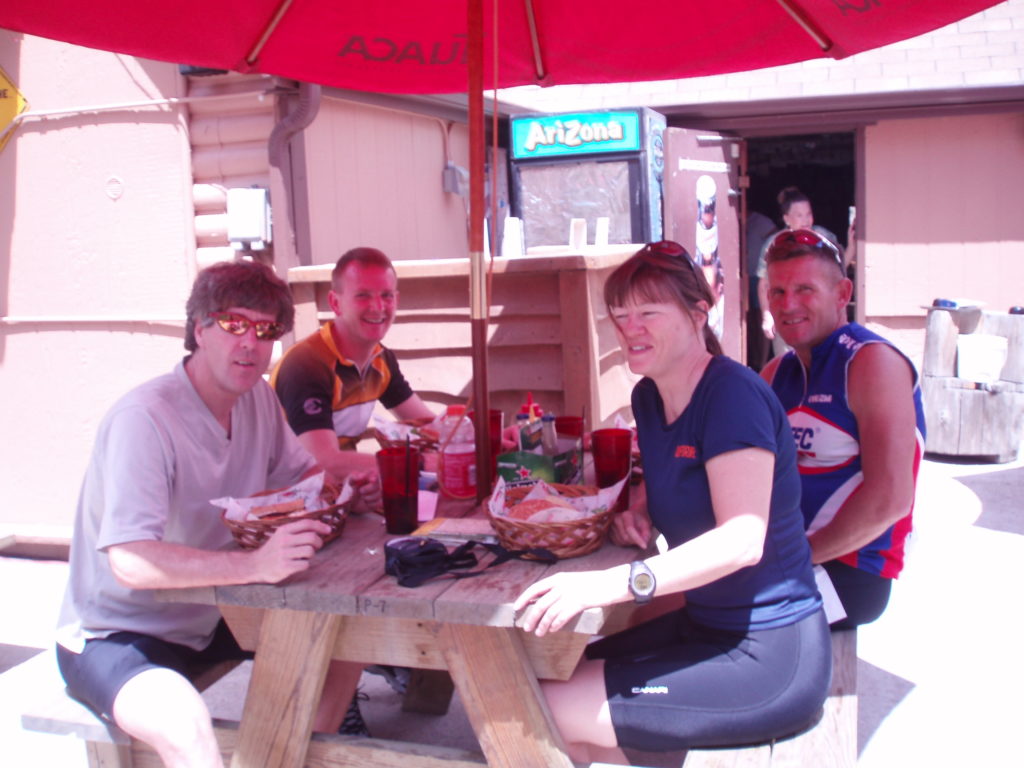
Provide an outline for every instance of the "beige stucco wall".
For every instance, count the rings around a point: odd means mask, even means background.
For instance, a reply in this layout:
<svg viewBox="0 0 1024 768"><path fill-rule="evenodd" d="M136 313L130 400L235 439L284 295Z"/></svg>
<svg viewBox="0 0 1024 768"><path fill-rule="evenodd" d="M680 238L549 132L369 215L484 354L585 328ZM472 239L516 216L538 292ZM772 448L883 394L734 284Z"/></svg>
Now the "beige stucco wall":
<svg viewBox="0 0 1024 768"><path fill-rule="evenodd" d="M182 318L185 298L194 273L193 218L187 137L182 107L89 112L24 122L0 155L0 318L0 399L2 414L0 449L1 523L68 526L98 421L114 400L130 386L169 369L183 354L180 322L151 325L144 318ZM176 67L64 45L0 30L0 64L26 97L33 112L182 96L183 86Z"/></svg>
<svg viewBox="0 0 1024 768"><path fill-rule="evenodd" d="M884 121L865 130L865 205L859 222L865 242L859 260L865 272L864 305L868 322L890 328L910 354L916 357L923 346L924 308L936 298L969 298L984 302L987 309L1005 312L1011 305L1024 305L1024 219L1013 179L1024 178L1024 112L925 119Z"/></svg>

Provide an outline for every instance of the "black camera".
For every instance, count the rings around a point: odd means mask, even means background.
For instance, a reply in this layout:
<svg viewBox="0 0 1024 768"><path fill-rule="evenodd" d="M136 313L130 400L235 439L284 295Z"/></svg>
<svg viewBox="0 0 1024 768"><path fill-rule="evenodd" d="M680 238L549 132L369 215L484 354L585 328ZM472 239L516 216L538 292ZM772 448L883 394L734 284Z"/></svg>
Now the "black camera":
<svg viewBox="0 0 1024 768"><path fill-rule="evenodd" d="M420 537L404 537L388 541L385 545L385 573L399 577L411 569L429 567L433 565L443 563L448 556L447 548L439 541L432 539Z"/></svg>
<svg viewBox="0 0 1024 768"><path fill-rule="evenodd" d="M416 587L428 580L455 569L471 568L477 564L476 555L469 551L473 544L463 545L450 554L445 545L438 540L422 537L404 537L391 540L385 543L385 572L396 577L401 586Z"/></svg>

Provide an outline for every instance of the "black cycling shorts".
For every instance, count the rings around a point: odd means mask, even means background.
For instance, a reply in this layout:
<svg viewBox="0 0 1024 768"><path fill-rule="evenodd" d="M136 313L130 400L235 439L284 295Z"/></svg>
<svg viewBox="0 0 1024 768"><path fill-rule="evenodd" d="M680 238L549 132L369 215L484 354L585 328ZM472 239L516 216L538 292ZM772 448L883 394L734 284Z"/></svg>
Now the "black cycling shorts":
<svg viewBox="0 0 1024 768"><path fill-rule="evenodd" d="M847 615L846 618L832 625L833 630L848 629L872 622L882 614L887 606L891 593L892 579L872 574L836 560L823 563L824 568L828 574Z"/></svg>
<svg viewBox="0 0 1024 768"><path fill-rule="evenodd" d="M587 657L605 659L605 683L618 746L647 751L671 751L700 747L735 746L767 742L797 733L816 723L831 684L832 653L829 629L822 610L790 626L742 633L713 629L693 623L683 609L588 645Z"/></svg>
<svg viewBox="0 0 1024 768"><path fill-rule="evenodd" d="M106 637L87 640L82 653L77 654L57 644L58 665L66 683L70 695L88 706L96 713L113 722L113 703L122 686L130 679L149 668L170 668L190 679L204 667L222 661L253 658L253 654L242 650L222 619L209 645L201 651L143 634L124 631Z"/></svg>

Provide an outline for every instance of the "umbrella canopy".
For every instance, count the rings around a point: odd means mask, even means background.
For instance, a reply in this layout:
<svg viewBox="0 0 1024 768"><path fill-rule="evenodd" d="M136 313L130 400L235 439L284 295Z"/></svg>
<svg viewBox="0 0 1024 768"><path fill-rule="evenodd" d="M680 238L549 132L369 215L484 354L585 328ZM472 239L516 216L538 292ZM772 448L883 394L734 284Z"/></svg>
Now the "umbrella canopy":
<svg viewBox="0 0 1024 768"><path fill-rule="evenodd" d="M884 0L718 0L714 1L656 0L636 6L605 0L484 0L485 43L483 80L488 88L495 84L490 46L497 44L497 87L659 80L750 70L821 57L840 58L922 34L997 4L992 0ZM370 91L404 93L451 93L467 91L467 0L389 0L385 2L346 2L342 0L177 0L170 2L127 0L45 0L10 0L0 5L0 27L96 48L196 66L272 74L323 85Z"/></svg>

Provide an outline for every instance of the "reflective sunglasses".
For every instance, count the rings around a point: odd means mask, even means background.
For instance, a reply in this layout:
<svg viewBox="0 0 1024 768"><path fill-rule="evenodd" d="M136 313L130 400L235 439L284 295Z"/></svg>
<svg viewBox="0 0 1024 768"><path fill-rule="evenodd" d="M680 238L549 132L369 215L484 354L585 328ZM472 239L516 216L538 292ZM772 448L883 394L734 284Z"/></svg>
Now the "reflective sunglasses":
<svg viewBox="0 0 1024 768"><path fill-rule="evenodd" d="M774 237L766 253L766 263L770 263L788 258L792 252L798 249L803 253L810 255L820 255L835 262L842 271L843 267L842 257L837 247L827 239L810 230L804 229L782 231Z"/></svg>
<svg viewBox="0 0 1024 768"><path fill-rule="evenodd" d="M207 315L217 322L220 328L229 333L236 336L241 336L247 333L250 327L254 327L257 340L272 341L279 339L285 332L284 324L276 321L260 320L255 321L238 314L227 312L212 312Z"/></svg>

